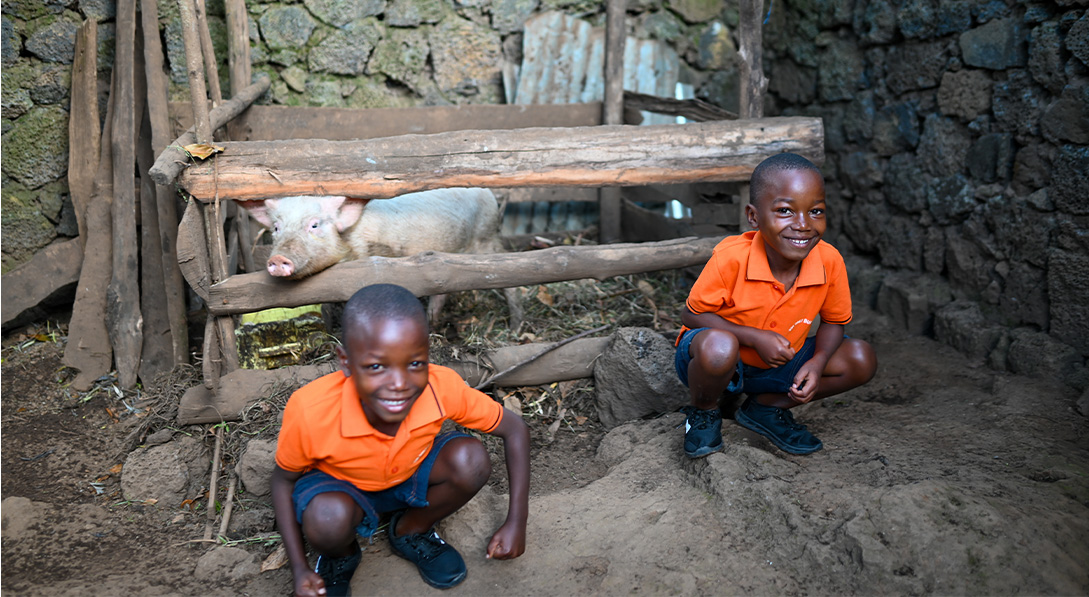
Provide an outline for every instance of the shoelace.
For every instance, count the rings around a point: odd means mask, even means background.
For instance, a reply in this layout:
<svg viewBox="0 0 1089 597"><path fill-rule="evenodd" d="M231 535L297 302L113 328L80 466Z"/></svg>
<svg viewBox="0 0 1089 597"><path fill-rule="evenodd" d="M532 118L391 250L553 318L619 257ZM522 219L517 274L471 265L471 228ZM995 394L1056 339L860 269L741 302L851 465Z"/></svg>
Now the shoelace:
<svg viewBox="0 0 1089 597"><path fill-rule="evenodd" d="M783 422L785 422L790 429L796 431L802 431L806 430L806 426L795 421L792 414L788 409L779 409L778 416Z"/></svg>
<svg viewBox="0 0 1089 597"><path fill-rule="evenodd" d="M697 429L705 429L711 426L716 420L720 416L717 409L707 410L699 409L693 406L689 405L681 408L680 411L686 415L687 422Z"/></svg>
<svg viewBox="0 0 1089 597"><path fill-rule="evenodd" d="M433 530L428 533L418 534L411 537L405 537L407 546L414 550L425 559L430 559L438 555L446 542L438 535L436 531Z"/></svg>

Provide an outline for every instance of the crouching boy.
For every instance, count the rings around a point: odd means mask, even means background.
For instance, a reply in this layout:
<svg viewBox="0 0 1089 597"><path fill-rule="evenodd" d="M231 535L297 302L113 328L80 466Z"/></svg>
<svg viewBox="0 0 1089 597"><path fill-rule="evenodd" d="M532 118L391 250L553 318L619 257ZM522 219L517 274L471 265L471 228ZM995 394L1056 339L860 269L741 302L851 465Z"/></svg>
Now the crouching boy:
<svg viewBox="0 0 1089 597"><path fill-rule="evenodd" d="M737 423L765 437L782 450L796 454L809 454L822 448L822 442L793 418L790 408L849 390L871 380L878 364L872 347L862 340L845 338L844 327L853 317L845 263L837 250L821 239L826 229L824 183L818 168L802 156L787 153L769 157L753 170L746 216L753 230L721 241L691 290L681 317L683 326L677 340L676 369L681 380L690 390L691 405L683 408L687 416L684 449L688 457L697 458L722 450L720 397L730 403L741 391L749 395L733 416ZM811 326L819 314L821 322L814 337L807 338Z"/></svg>
<svg viewBox="0 0 1089 597"><path fill-rule="evenodd" d="M315 380L293 394L285 407L271 483L276 519L292 569L296 595L348 595L350 580L362 557L356 534L369 538L377 529L380 514L392 513L387 531L393 552L415 564L424 581L438 589L457 586L467 576L466 564L454 547L444 542L432 526L464 505L486 484L491 472L490 458L480 441L462 432L439 432L445 419L503 438L510 486L510 502L506 520L491 538L485 557L500 559L516 558L524 552L528 505L529 468L527 427L520 417L469 386L451 369L429 364L428 324L422 304L403 287L385 284L365 287L351 296L344 309L342 346L336 348L341 370ZM318 556L315 569L309 567L302 542L304 536Z"/></svg>

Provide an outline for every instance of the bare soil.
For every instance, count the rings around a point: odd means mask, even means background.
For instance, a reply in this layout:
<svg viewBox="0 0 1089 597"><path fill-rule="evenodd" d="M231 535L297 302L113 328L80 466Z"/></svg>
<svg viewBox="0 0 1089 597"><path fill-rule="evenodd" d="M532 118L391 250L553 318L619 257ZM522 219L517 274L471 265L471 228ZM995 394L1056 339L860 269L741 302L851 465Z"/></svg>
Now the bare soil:
<svg viewBox="0 0 1089 597"><path fill-rule="evenodd" d="M1089 594L1089 422L1074 406L1081 392L1054 382L998 373L926 338L904 336L878 315L862 309L848 331L875 344L881 365L875 380L849 394L799 409L797 416L825 441L824 450L804 458L786 454L728 420L723 422L727 451L693 462L681 455L682 416L676 413L626 424L608 432L593 418L591 382L503 391L496 397L519 397L532 429L532 493L528 552L511 563L484 560L484 545L505 511L503 467L496 462L497 481L443 525L444 536L464 553L471 573L454 594L947 594ZM204 498L178 508L126 501L120 491L121 466L147 407L148 396L114 393L107 378L96 392L78 395L65 386L71 374L61 365L63 321L24 330L3 340L2 405L3 593L15 595L145 594L150 595L271 595L291 592L290 572L285 568L258 573L255 567L278 547L267 505L241 494L225 541L201 543L205 522ZM407 563L392 556L381 535L366 550L352 587L355 594L421 594L433 592ZM561 389L575 413L553 425ZM210 426L177 429L213 445Z"/></svg>

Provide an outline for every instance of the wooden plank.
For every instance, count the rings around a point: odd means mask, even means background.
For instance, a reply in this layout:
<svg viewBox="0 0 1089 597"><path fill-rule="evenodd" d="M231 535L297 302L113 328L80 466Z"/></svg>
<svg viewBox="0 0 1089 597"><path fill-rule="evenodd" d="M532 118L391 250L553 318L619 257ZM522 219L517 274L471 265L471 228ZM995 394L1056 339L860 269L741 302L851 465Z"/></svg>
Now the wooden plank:
<svg viewBox="0 0 1089 597"><path fill-rule="evenodd" d="M195 201L189 201L178 229L177 242L177 251L179 267L186 281L196 294L207 303L210 297L209 292L212 283L210 259L205 242L203 211Z"/></svg>
<svg viewBox="0 0 1089 597"><path fill-rule="evenodd" d="M210 143L212 139L212 132L219 127L212 125L207 104L207 86L204 76L204 67L196 18L195 0L178 0L180 19L186 58L187 76L194 115L196 142L201 143ZM163 182L156 180L160 184L168 184Z"/></svg>
<svg viewBox="0 0 1089 597"><path fill-rule="evenodd" d="M159 376L172 370L175 364L175 353L163 271L163 262L160 256L161 236L159 224L155 185L146 173L154 161L151 136L151 123L146 109L142 119L141 133L137 143L137 161L140 173L140 213L141 217L140 304L142 315L142 339L138 375L146 388Z"/></svg>
<svg viewBox="0 0 1089 597"><path fill-rule="evenodd" d="M159 255L163 274L164 294L172 344L173 364L188 364L189 356L185 284L179 267L176 248L178 224L176 193L172 187L164 185L154 185L154 201L160 236L157 250L151 253L144 253L144 259L154 259ZM168 81L163 68L164 60L158 29L157 0L141 0L141 12L147 91L147 102L151 131L151 146L155 155L163 151L172 138L170 130L167 94ZM149 172L142 165L141 172Z"/></svg>
<svg viewBox="0 0 1089 597"><path fill-rule="evenodd" d="M97 97L97 21L88 18L77 31L75 52L72 67L69 124L69 158L68 177L69 191L77 222L80 244L84 243L87 237L85 213L93 191L94 179L98 170L100 155L101 130Z"/></svg>
<svg viewBox="0 0 1089 597"><path fill-rule="evenodd" d="M204 64L204 71L208 92L214 107L222 103L223 99L219 78L217 61L215 57L213 44L210 35L207 18L207 12L204 0L194 0L193 6L194 10L195 23L199 39L199 43Z"/></svg>
<svg viewBox="0 0 1089 597"><path fill-rule="evenodd" d="M112 143L100 143L99 169L94 180L94 189L85 213L88 232L76 295L69 325L68 339L62 361L65 365L79 371L72 382L72 387L79 391L89 390L95 381L110 372L112 363L112 348L106 323L107 289L112 276L112 220L111 211L113 176ZM112 139L114 105L116 94L116 69L112 76L111 91L102 133L102 139Z"/></svg>
<svg viewBox="0 0 1089 597"><path fill-rule="evenodd" d="M606 8L605 76L603 119L605 125L621 125L624 121L623 111L625 46L626 36L625 17L627 0L608 0ZM620 241L622 237L622 221L621 194L618 188L611 186L600 189L599 231L601 243L611 243Z"/></svg>
<svg viewBox="0 0 1089 597"><path fill-rule="evenodd" d="M193 126L173 142L162 150L150 172L154 181L161 185L173 185L178 175L189 163L188 157L182 148L198 141ZM270 78L263 73L256 82L246 88L235 97L212 110L209 114L211 125L218 129L240 114L268 89L271 84Z"/></svg>
<svg viewBox="0 0 1089 597"><path fill-rule="evenodd" d="M195 197L204 202L216 196L237 200L296 195L342 195L383 199L411 192L447 187L624 186L658 183L746 180L755 166L767 156L789 150L819 162L823 161L823 128L819 117L783 117L762 119L650 126L613 126L523 129L508 131L466 131L354 141L312 140L304 144L296 141L224 142L225 152L187 169L179 181Z"/></svg>
<svg viewBox="0 0 1089 597"><path fill-rule="evenodd" d="M706 262L719 238L689 238L653 243L558 247L521 253L507 253L487 255L428 253L401 258L374 257L338 264L300 282L273 277L264 272L236 275L210 288L207 304L211 313L221 315L246 313L274 307L292 307L323 302L344 302L363 285L379 283L396 283L421 296L475 289L503 288L586 278L603 279L614 276L685 267Z"/></svg>
<svg viewBox="0 0 1089 597"><path fill-rule="evenodd" d="M114 68L117 78L116 98L111 139L113 156L113 264L111 280L107 293L107 319L119 384L125 390L136 386L142 342L139 291L139 255L136 222L135 172L135 136L134 113L136 102L134 93L135 25L135 0L120 0L117 5L116 46Z"/></svg>
<svg viewBox="0 0 1089 597"><path fill-rule="evenodd" d="M11 322L18 321L25 312L35 307L79 281L83 253L80 239L71 239L66 241L54 243L35 253L29 261L2 275L2 325L6 328Z"/></svg>
<svg viewBox="0 0 1089 597"><path fill-rule="evenodd" d="M398 136L405 134L425 134L464 130L497 130L539 127L595 126L601 124L601 102L564 105L473 105L360 109L253 105L236 119L240 135L231 139L246 141L305 139L351 140ZM192 105L187 102L170 103L171 118L182 128L192 127Z"/></svg>
<svg viewBox="0 0 1089 597"><path fill-rule="evenodd" d="M249 21L246 9L245 0L225 0L224 4L228 35L228 60L230 91L232 97L236 96L244 88L251 83L250 45L248 26Z"/></svg>
<svg viewBox="0 0 1089 597"><path fill-rule="evenodd" d="M695 234L690 225L682 221L669 219L662 215L636 205L627 200L622 200L623 238L624 242L635 243L651 241L659 241L689 236L693 236Z"/></svg>
<svg viewBox="0 0 1089 597"><path fill-rule="evenodd" d="M762 38L763 0L740 0L739 11L740 15L739 30L739 54L740 94L739 113L744 118L759 118L763 116L763 104L767 81L763 73L762 60ZM740 188L738 222L740 231L744 232L751 228L745 213L746 206L749 202L749 185L745 184Z"/></svg>

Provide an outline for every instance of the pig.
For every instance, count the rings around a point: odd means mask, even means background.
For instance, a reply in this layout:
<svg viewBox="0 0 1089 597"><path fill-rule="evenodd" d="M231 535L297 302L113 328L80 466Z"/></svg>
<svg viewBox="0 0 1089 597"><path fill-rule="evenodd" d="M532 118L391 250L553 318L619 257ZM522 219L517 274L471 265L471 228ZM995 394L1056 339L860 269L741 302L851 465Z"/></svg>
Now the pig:
<svg viewBox="0 0 1089 597"><path fill-rule="evenodd" d="M497 200L491 190L479 188L448 188L406 194L390 199L373 200L336 196L299 196L240 202L255 220L272 232L272 251L267 263L267 270L271 276L298 279L312 275L339 262L375 256L398 257L429 251L456 253L491 253L499 251L499 209ZM504 289L511 311L511 327L516 330L521 322L521 309L517 289ZM433 321L441 308L444 296L432 297L428 311Z"/></svg>

